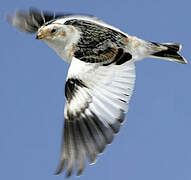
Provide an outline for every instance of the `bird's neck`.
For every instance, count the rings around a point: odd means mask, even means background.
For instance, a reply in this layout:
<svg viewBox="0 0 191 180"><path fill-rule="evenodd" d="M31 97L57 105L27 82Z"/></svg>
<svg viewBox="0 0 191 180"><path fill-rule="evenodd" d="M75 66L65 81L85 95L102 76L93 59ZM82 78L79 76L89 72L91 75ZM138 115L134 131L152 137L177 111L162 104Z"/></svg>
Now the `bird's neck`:
<svg viewBox="0 0 191 180"><path fill-rule="evenodd" d="M51 48L55 50L58 55L65 61L69 63L72 61L73 55L75 50L75 46L79 40L80 39L80 35L79 31L75 30L71 32L67 32L67 36L66 37L62 39L50 40L45 40L45 41Z"/></svg>

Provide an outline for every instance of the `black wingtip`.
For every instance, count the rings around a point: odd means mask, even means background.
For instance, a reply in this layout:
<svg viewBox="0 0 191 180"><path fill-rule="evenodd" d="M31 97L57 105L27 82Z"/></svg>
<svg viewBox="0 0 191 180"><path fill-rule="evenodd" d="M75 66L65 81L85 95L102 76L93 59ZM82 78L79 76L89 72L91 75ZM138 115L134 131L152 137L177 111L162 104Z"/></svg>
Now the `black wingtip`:
<svg viewBox="0 0 191 180"><path fill-rule="evenodd" d="M77 176L81 176L83 172L84 169L82 169L77 172Z"/></svg>
<svg viewBox="0 0 191 180"><path fill-rule="evenodd" d="M70 171L68 170L65 176L65 178L70 178L72 176L73 172L72 170Z"/></svg>
<svg viewBox="0 0 191 180"><path fill-rule="evenodd" d="M54 175L60 175L62 171L63 170L57 169L54 173Z"/></svg>
<svg viewBox="0 0 191 180"><path fill-rule="evenodd" d="M151 43L162 48L161 50L152 54L153 57L164 59L176 62L183 64L187 64L187 61L184 57L179 54L181 53L179 53L182 47L182 45L178 43L155 43L153 42Z"/></svg>
<svg viewBox="0 0 191 180"><path fill-rule="evenodd" d="M65 161L64 160L60 161L60 162L54 174L54 175L58 175L62 173L65 167Z"/></svg>

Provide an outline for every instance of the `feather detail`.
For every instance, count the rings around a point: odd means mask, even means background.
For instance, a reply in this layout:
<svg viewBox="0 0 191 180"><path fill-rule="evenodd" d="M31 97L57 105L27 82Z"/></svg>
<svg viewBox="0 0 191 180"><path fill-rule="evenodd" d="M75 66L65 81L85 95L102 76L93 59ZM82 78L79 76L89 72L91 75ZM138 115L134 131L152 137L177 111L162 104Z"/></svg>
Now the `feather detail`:
<svg viewBox="0 0 191 180"><path fill-rule="evenodd" d="M135 70L133 62L127 62L120 66L113 64L106 66L85 63L75 58L74 58L71 64L69 71L65 89L66 89L66 98L67 100L65 110L65 117L63 139L60 163L56 173L58 174L62 172L65 166L66 170L66 177L70 177L73 173L76 167L78 176L83 172L85 166L86 158L89 158L89 164L95 163L98 154L103 152L107 144L109 144L113 141L114 135L119 132L121 125L125 118L125 114L128 110L128 104L133 90L135 78Z"/></svg>

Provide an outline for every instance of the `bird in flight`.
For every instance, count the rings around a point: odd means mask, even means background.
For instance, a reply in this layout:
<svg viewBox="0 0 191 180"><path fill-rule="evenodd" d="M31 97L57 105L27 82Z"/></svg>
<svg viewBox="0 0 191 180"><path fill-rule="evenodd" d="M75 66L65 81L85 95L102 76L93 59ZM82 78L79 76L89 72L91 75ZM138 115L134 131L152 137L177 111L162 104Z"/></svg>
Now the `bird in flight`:
<svg viewBox="0 0 191 180"><path fill-rule="evenodd" d="M71 64L68 73L65 86L65 91L66 101L64 113L64 123L60 162L57 169L56 174L60 174L66 168L66 177L70 177L76 169L77 175L81 175L85 167L87 158L90 164L94 164L98 154L103 152L107 144L111 143L116 133L119 132L121 124L124 120L128 109L128 105L133 91L135 80L135 62L144 58L158 58L180 63L185 64L188 62L178 53L181 49L181 45L177 43L159 43L146 41L130 35L91 16L84 15L62 14L58 14L45 11L40 11L36 9L30 9L29 12L18 10L14 16L7 15L7 21L20 30L27 33L37 33L36 38L44 41L65 61Z"/></svg>

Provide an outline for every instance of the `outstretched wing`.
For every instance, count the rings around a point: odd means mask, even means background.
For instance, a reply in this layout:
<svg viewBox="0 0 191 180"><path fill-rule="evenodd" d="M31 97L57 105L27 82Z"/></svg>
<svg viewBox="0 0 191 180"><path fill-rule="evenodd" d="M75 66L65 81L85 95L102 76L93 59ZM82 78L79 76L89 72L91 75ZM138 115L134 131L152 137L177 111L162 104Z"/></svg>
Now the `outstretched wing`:
<svg viewBox="0 0 191 180"><path fill-rule="evenodd" d="M14 26L18 28L18 29L27 33L36 33L41 26L45 24L56 20L57 19L68 15L69 14L59 13L54 13L47 11L39 11L38 9L32 8L28 11L30 12L21 11L21 10L16 11L15 15L13 16L8 15L6 20Z"/></svg>
<svg viewBox="0 0 191 180"><path fill-rule="evenodd" d="M74 170L77 169L77 175L80 175L84 170L86 158L89 159L90 164L95 162L97 155L103 151L106 145L111 143L114 137L114 134L118 132L121 124L124 120L125 114L128 110L129 101L134 87L135 77L135 69L133 61L128 61L120 65L112 64L107 66L103 66L97 63L86 63L74 58L72 61L69 71L65 87L66 102L65 109L65 118L63 136L62 149L59 166L56 173L57 174L61 173L65 167L67 172L67 177L71 176Z"/></svg>

